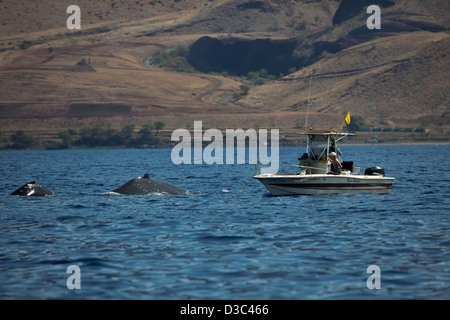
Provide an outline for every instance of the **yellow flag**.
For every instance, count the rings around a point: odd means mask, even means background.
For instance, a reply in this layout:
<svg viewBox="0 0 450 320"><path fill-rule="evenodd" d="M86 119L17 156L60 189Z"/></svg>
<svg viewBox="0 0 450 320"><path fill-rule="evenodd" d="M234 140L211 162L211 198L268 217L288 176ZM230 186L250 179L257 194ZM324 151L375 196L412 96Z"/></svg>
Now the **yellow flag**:
<svg viewBox="0 0 450 320"><path fill-rule="evenodd" d="M349 112L346 117L345 120L347 123L348 124L350 124L351 119L350 116L350 112Z"/></svg>

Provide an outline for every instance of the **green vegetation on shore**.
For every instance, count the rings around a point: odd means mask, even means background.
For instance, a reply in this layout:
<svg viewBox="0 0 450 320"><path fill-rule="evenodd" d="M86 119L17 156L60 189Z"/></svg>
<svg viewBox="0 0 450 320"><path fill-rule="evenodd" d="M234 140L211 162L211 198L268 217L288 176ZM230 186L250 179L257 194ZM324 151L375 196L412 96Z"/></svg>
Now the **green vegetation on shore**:
<svg viewBox="0 0 450 320"><path fill-rule="evenodd" d="M62 141L60 145L61 148L66 148L74 146L79 147L111 147L118 146L133 147L156 146L161 145L162 141L158 136L158 131L164 128L165 126L164 122L158 121L153 124L149 123L144 125L139 131L135 130L135 125L131 124L124 126L120 130L116 129L99 127L85 127L77 131L71 129L59 132L58 136Z"/></svg>
<svg viewBox="0 0 450 320"><path fill-rule="evenodd" d="M178 72L183 72L192 73L197 71L191 66L187 60L187 56L189 55L189 48L185 46L179 46L175 48L176 49L155 52L152 56L152 64L159 67L164 68Z"/></svg>
<svg viewBox="0 0 450 320"><path fill-rule="evenodd" d="M135 125L131 124L126 125L120 129L106 128L100 126L92 127L84 127L79 130L70 129L58 132L57 136L60 142L52 148L63 149L74 147L86 147L90 148L101 147L116 147L120 146L133 148L146 147L153 147L162 145L163 141L158 136L159 131L165 128L165 123L157 120L154 124L150 123L144 125L138 130L135 129ZM38 146L39 142L32 133L27 133L23 130L19 130L9 136L9 140L10 144L6 145L4 149L25 149Z"/></svg>

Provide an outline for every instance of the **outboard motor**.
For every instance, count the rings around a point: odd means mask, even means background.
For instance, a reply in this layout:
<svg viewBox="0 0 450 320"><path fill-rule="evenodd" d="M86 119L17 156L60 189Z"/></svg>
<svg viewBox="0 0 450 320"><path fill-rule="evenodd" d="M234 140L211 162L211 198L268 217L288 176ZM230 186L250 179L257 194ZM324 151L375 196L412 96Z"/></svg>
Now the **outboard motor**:
<svg viewBox="0 0 450 320"><path fill-rule="evenodd" d="M377 166L375 167L367 168L365 171L365 175L373 176L376 175L381 176L385 176L385 170L382 168Z"/></svg>

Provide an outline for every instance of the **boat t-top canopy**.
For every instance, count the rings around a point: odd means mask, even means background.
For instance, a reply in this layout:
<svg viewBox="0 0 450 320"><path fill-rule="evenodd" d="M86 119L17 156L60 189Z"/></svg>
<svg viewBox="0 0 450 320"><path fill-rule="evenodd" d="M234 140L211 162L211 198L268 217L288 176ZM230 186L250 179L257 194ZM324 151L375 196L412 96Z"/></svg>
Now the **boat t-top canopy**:
<svg viewBox="0 0 450 320"><path fill-rule="evenodd" d="M327 157L332 152L337 152L339 156L340 153L335 143L346 137L356 135L352 133L341 132L328 130L309 130L305 132L299 132L298 134L307 136L307 142L306 153L312 158L320 158ZM326 144L326 147L314 148L315 143L321 143L321 142Z"/></svg>
<svg viewBox="0 0 450 320"><path fill-rule="evenodd" d="M304 135L311 135L316 136L314 135L325 136L353 136L356 134L350 133L338 132L334 131L320 130L310 130L306 132L300 132L297 134Z"/></svg>

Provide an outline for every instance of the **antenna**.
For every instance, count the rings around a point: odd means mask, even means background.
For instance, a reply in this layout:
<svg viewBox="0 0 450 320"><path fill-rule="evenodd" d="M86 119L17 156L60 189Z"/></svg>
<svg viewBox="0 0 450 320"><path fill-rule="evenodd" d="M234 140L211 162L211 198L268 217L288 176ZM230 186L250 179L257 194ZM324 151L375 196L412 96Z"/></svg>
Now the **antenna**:
<svg viewBox="0 0 450 320"><path fill-rule="evenodd" d="M310 83L309 92L307 108L305 124L305 133L307 130L308 117L310 101L311 91L312 82L313 70L311 73L310 79Z"/></svg>
<svg viewBox="0 0 450 320"><path fill-rule="evenodd" d="M312 78L314 70L311 73L310 79L310 83L309 92L307 108L305 124L305 134L307 131L308 117L310 101L311 91L312 82ZM307 139L306 153L309 155L309 151L310 139L308 134Z"/></svg>

